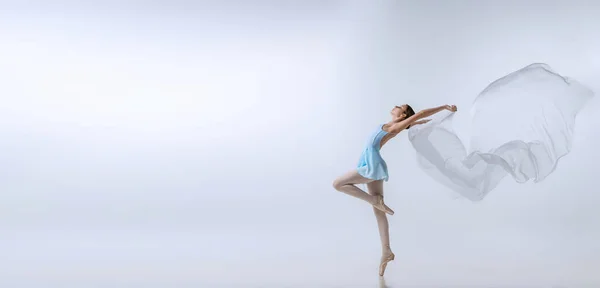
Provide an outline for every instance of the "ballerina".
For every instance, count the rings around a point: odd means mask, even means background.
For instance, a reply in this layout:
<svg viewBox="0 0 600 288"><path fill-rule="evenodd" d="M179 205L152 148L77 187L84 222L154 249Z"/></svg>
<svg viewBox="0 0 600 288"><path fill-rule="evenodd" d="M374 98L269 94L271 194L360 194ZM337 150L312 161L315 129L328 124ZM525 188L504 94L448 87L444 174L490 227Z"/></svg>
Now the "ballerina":
<svg viewBox="0 0 600 288"><path fill-rule="evenodd" d="M366 146L363 151L356 168L335 179L333 186L336 190L360 199L372 205L377 220L382 248L382 255L379 270L379 275L383 276L388 262L394 260L395 256L390 247L389 232L389 227L386 213L392 216L395 212L384 203L383 190L383 182L389 179L387 166L380 153L381 148L391 139L398 135L401 131L408 129L412 126L429 122L429 119L422 119L433 115L444 110L454 112L458 109L453 105L448 105L422 110L416 113L410 105L405 104L400 106L395 106L391 111L392 119L387 123L378 126L374 132L369 138ZM357 187L356 184L366 184L368 193Z"/></svg>

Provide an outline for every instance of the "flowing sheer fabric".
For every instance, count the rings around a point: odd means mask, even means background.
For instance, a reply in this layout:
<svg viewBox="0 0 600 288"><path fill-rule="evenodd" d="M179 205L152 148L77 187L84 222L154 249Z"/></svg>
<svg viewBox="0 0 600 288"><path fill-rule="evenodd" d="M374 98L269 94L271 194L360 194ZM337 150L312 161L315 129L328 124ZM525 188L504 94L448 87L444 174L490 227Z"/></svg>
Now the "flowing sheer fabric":
<svg viewBox="0 0 600 288"><path fill-rule="evenodd" d="M419 166L435 180L445 185L463 197L473 201L481 201L509 173L516 182L523 183L531 179L535 182L541 181L554 171L560 158L570 152L576 115L593 95L591 90L573 80L553 72L547 64L532 64L493 82L481 92L475 100L471 111L472 119L469 152L452 128L453 113L446 113L426 124L409 128L409 138L417 154Z"/></svg>

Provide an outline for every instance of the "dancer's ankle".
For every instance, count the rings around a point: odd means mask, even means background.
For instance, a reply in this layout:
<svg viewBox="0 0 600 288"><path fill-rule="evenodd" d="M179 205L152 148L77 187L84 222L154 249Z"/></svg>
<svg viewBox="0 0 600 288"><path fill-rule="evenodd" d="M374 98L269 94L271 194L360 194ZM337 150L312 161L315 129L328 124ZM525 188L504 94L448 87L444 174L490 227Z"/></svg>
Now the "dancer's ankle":
<svg viewBox="0 0 600 288"><path fill-rule="evenodd" d="M384 256L388 255L393 254L393 253L389 245L384 245L382 248L382 255Z"/></svg>

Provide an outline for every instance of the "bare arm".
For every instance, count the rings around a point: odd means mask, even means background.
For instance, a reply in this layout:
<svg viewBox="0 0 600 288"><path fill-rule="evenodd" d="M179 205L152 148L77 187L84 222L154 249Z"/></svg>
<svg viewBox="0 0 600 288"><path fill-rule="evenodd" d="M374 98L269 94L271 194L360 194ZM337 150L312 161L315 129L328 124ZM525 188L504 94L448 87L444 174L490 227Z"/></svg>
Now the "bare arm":
<svg viewBox="0 0 600 288"><path fill-rule="evenodd" d="M416 125L428 123L428 122L432 120L430 119L422 119L424 120L420 120L416 121L412 124L413 126Z"/></svg>
<svg viewBox="0 0 600 288"><path fill-rule="evenodd" d="M437 107L426 109L420 111L410 117L392 125L389 132L395 134L400 132L410 126L415 124L419 120L431 116L444 110L448 110L454 112L458 109L453 105L445 105Z"/></svg>

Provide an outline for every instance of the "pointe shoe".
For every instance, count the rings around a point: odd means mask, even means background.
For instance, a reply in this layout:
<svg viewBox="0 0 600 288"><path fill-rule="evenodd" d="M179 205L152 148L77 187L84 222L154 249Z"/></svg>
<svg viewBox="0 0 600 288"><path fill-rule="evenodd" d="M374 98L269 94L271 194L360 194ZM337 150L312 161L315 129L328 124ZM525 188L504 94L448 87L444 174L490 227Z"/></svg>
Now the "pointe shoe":
<svg viewBox="0 0 600 288"><path fill-rule="evenodd" d="M390 215L394 215L394 211L386 205L384 204L382 195L377 195L378 199L376 203L372 205L375 207L375 208L386 213Z"/></svg>
<svg viewBox="0 0 600 288"><path fill-rule="evenodd" d="M383 259L382 260L379 267L379 276L383 276L385 272L386 266L387 268L387 263L394 260L395 258L395 256L392 252L389 256Z"/></svg>

